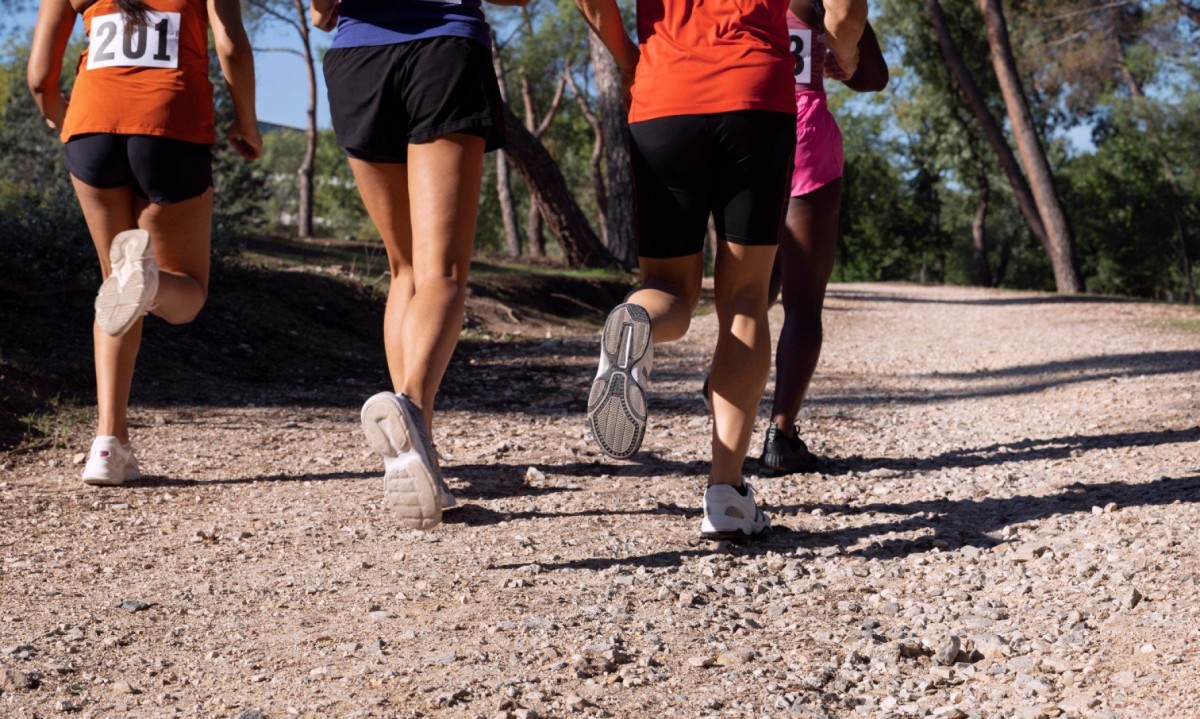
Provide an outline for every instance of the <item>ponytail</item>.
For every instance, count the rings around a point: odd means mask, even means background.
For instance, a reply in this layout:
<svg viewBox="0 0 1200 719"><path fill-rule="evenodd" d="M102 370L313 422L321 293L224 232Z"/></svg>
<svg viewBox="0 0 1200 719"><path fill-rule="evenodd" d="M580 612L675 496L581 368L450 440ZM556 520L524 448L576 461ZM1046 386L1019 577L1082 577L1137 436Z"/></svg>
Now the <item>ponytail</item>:
<svg viewBox="0 0 1200 719"><path fill-rule="evenodd" d="M144 0L115 0L127 27L136 28L146 26L148 22L146 14L148 10Z"/></svg>

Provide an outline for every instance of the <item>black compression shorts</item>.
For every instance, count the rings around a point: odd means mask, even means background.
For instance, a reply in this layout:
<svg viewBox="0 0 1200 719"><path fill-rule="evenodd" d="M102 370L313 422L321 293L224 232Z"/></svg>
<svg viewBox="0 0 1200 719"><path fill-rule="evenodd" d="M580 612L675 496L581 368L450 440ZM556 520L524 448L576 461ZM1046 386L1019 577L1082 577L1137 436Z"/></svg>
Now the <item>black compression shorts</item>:
<svg viewBox="0 0 1200 719"><path fill-rule="evenodd" d="M719 114L670 116L630 124L639 255L650 258L670 258L692 255L702 251L709 215L713 215L719 236L738 245L775 245L786 216L796 139L795 114L765 111L739 111Z"/></svg>
<svg viewBox="0 0 1200 719"><path fill-rule="evenodd" d="M212 161L212 148L208 145L155 136L99 133L73 136L65 145L66 166L69 172L85 184L99 188L114 188L132 184L136 193L155 204L169 204L181 202L201 195L213 184Z"/></svg>
<svg viewBox="0 0 1200 719"><path fill-rule="evenodd" d="M323 63L334 129L338 142L350 157L370 162L406 163L408 143L424 143L451 133L473 134L485 138L485 152L504 146L504 123L503 106L489 48L475 41L459 37L436 37L389 45L337 48L327 52Z"/></svg>

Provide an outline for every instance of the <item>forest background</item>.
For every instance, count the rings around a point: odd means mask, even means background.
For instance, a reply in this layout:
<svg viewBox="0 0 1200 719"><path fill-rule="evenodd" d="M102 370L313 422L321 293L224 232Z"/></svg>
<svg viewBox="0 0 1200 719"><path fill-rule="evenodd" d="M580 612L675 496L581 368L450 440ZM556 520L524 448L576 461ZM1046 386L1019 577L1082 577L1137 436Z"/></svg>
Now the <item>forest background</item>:
<svg viewBox="0 0 1200 719"><path fill-rule="evenodd" d="M846 183L835 281L902 280L1112 294L1195 303L1200 241L1200 4L1190 0L876 0L870 14L892 70L886 92L862 96L829 82L831 104L846 139ZM495 34L496 66L507 98L510 147L487 157L476 248L486 254L547 258L571 266L632 266L636 262L625 134L615 70L569 0L534 0L525 9L485 6ZM236 255L246 237L325 237L371 243L376 237L330 129L319 119L320 59L332 36L310 30L303 1L254 0L243 4L262 67L281 52L299 61L278 64L259 81L303 96L307 108L297 128L264 123L265 157L249 166L223 147L217 149L218 202L215 245L221 255ZM61 143L42 121L25 88L24 68L36 2L23 1L0 26L0 265L94 285L97 270L93 251L61 160ZM68 94L83 35L79 30L63 77ZM218 110L228 116L228 99L219 96ZM632 3L622 3L632 27Z"/></svg>

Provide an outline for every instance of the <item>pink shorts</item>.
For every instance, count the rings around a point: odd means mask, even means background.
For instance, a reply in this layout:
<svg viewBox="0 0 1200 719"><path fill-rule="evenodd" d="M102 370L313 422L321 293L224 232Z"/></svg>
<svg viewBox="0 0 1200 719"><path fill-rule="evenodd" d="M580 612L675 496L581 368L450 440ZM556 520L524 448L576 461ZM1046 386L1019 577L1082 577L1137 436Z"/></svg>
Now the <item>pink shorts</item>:
<svg viewBox="0 0 1200 719"><path fill-rule="evenodd" d="M828 109L826 95L822 92L805 91L796 93L797 111L797 140L790 196L795 197L810 193L843 176L844 159L842 134L834 118Z"/></svg>

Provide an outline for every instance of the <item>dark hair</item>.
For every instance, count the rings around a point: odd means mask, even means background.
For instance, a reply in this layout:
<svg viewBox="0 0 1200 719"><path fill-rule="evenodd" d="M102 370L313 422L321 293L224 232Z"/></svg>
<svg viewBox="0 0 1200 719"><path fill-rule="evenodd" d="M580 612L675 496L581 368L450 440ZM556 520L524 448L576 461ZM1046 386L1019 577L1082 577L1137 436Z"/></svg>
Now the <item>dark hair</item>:
<svg viewBox="0 0 1200 719"><path fill-rule="evenodd" d="M118 6L127 26L130 27L142 27L147 25L147 18L146 14L149 8L145 4L144 0L115 0Z"/></svg>

